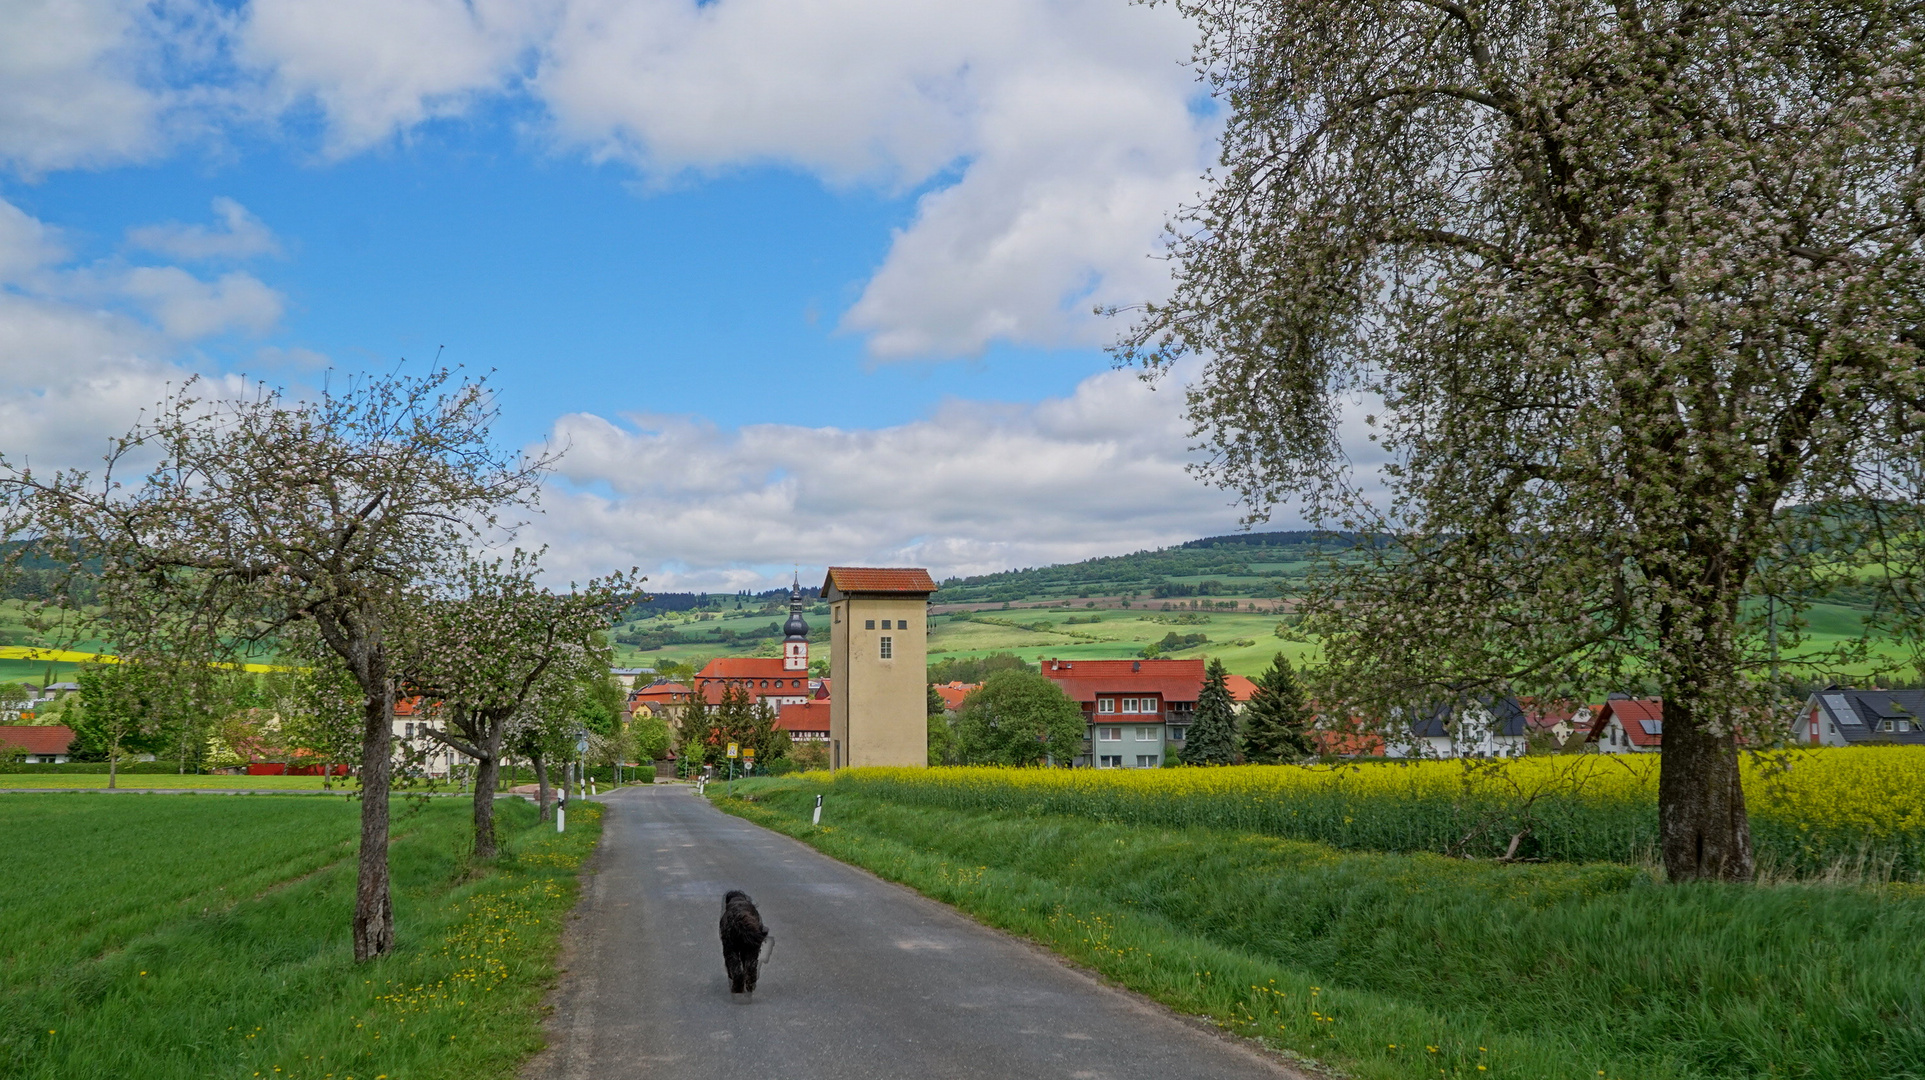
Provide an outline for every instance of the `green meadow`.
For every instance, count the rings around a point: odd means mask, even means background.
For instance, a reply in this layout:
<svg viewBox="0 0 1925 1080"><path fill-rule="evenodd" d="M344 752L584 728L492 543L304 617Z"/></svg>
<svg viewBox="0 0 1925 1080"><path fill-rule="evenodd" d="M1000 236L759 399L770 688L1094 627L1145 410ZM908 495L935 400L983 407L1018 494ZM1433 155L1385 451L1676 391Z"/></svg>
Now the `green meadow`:
<svg viewBox="0 0 1925 1080"><path fill-rule="evenodd" d="M575 901L577 868L599 834L599 806L584 804L564 836L536 823L531 805L504 799L497 811L508 850L491 866L468 862L469 808L465 800L396 800L391 858L399 945L393 955L363 966L353 963L349 933L359 804L345 799L136 795L24 794L0 797L0 835L7 836L12 863L0 886L0 1076L30 1080L124 1077L157 1080L260 1076L301 1080L506 1078L541 1045L541 1009L564 917Z"/></svg>
<svg viewBox="0 0 1925 1080"><path fill-rule="evenodd" d="M1275 1049L1363 1080L1422 1080L1426 1078L1733 1080L1756 1077L1862 1080L1925 1077L1925 889L1915 885L1663 885L1645 868L1611 863L1530 864L1358 851L1215 828L1136 825L1076 816L914 805L869 794L829 789L820 828L809 823L819 784L784 778L737 784L738 799L713 793L718 806L1042 944L1114 981Z"/></svg>

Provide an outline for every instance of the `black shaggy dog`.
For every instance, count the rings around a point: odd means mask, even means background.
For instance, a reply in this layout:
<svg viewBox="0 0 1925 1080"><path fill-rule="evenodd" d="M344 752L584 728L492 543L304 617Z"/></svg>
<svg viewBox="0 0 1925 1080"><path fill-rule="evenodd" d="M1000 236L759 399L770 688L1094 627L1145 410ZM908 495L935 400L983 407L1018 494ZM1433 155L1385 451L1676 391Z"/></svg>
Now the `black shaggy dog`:
<svg viewBox="0 0 1925 1080"><path fill-rule="evenodd" d="M730 890L725 894L723 911L720 921L720 934L726 970L730 980L732 994L753 994L757 983L762 947L772 936L765 926L752 899L741 890Z"/></svg>

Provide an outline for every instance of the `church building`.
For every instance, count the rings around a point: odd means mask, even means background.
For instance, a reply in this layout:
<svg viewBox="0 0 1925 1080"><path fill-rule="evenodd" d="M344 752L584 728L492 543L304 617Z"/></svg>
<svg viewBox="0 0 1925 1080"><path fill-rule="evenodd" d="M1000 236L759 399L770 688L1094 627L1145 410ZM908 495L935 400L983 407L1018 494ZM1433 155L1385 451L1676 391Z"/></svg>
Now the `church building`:
<svg viewBox="0 0 1925 1080"><path fill-rule="evenodd" d="M710 704L718 704L729 687L736 686L746 689L754 701L765 703L779 712L784 705L807 703L812 697L809 672L809 626L803 615L804 598L800 590L799 579L792 585L790 613L784 628L783 656L774 658L726 657L713 659L696 674L694 690Z"/></svg>

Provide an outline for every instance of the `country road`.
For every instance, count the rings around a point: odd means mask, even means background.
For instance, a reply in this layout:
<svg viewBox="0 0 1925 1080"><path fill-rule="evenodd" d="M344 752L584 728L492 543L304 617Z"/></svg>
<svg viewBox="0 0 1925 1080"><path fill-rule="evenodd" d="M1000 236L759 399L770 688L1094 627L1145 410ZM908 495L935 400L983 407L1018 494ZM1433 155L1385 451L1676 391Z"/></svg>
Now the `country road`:
<svg viewBox="0 0 1925 1080"><path fill-rule="evenodd" d="M698 1080L849 1080L1066 1077L1093 1080L1195 1080L1296 1076L1246 1048L1065 966L1035 947L982 927L948 908L819 854L806 846L714 810L681 786L625 788L606 796L605 834L565 942L547 1049L524 1069L526 1080ZM716 934L722 893L739 887L753 895L777 941L752 1004L731 1001Z"/></svg>

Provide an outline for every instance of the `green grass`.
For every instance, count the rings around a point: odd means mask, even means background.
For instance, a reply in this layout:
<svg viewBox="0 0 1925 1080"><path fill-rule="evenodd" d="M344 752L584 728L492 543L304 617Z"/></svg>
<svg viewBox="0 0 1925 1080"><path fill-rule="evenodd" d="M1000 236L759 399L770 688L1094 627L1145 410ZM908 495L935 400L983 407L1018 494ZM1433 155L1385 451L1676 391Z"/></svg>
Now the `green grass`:
<svg viewBox="0 0 1925 1080"><path fill-rule="evenodd" d="M117 777L117 787L125 790L182 789L256 790L267 791L323 791L323 782L320 776L243 776L159 774L123 774ZM109 776L103 773L68 773L60 774L0 773L0 789L106 789ZM335 778L334 787L337 791L352 783L351 778Z"/></svg>
<svg viewBox="0 0 1925 1080"><path fill-rule="evenodd" d="M573 904L579 863L599 834L599 806L584 804L564 836L535 824L533 808L516 799L498 807L508 852L491 868L470 867L465 857L469 831L466 801L395 802L395 838L391 851L399 945L394 955L364 966L352 963L348 923L353 901L357 802L309 798L102 798L86 795L27 794L0 799L0 834L8 837L10 867L0 885L0 1076L30 1080L125 1077L159 1080L213 1077L356 1078L506 1078L540 1046L540 998L550 981L562 919Z"/></svg>
<svg viewBox="0 0 1925 1080"><path fill-rule="evenodd" d="M739 784L756 802L718 798L718 805L1040 942L1142 993L1361 1078L1484 1077L1524 1078L1925 1077L1925 891L1915 886L1663 886L1638 869L1618 865L1504 865L1423 855L1345 853L1320 845L1212 829L1127 825L1045 814L970 812L907 805L831 790L820 829L807 822L817 785L794 779Z"/></svg>

